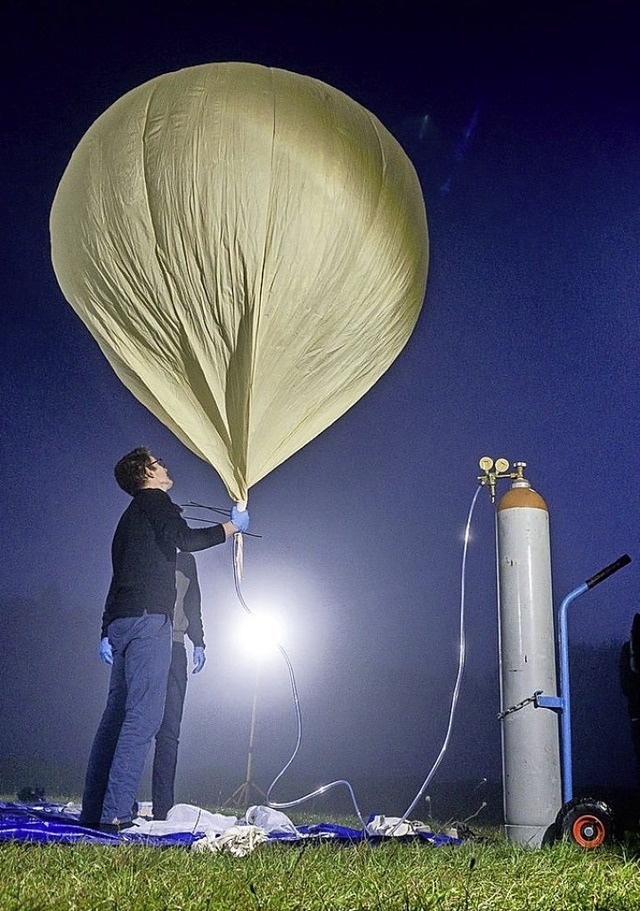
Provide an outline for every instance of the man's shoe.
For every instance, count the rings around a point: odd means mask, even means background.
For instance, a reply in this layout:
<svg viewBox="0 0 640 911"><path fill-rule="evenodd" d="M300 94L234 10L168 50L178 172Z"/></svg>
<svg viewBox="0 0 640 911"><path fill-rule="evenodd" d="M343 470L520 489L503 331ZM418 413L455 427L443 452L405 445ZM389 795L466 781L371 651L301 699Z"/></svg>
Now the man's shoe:
<svg viewBox="0 0 640 911"><path fill-rule="evenodd" d="M123 820L125 821L114 823L101 823L99 826L99 831L110 834L118 834L123 831L136 826L132 820Z"/></svg>
<svg viewBox="0 0 640 911"><path fill-rule="evenodd" d="M78 820L78 824L83 827L91 829L100 829L100 823L99 819L97 820L86 818L81 815Z"/></svg>

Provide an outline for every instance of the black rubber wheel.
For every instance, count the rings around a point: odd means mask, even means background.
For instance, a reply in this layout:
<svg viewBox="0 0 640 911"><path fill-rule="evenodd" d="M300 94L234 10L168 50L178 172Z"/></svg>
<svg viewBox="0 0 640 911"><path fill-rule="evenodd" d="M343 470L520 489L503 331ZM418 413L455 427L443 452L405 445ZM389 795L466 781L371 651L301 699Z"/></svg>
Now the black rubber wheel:
<svg viewBox="0 0 640 911"><path fill-rule="evenodd" d="M560 840L562 836L559 832L556 822L553 822L546 830L543 836L541 844L542 847L548 847Z"/></svg>
<svg viewBox="0 0 640 911"><path fill-rule="evenodd" d="M558 814L555 825L558 833L563 837L584 849L594 849L611 842L613 838L614 826L613 810L603 801L590 798L577 798L564 805Z"/></svg>

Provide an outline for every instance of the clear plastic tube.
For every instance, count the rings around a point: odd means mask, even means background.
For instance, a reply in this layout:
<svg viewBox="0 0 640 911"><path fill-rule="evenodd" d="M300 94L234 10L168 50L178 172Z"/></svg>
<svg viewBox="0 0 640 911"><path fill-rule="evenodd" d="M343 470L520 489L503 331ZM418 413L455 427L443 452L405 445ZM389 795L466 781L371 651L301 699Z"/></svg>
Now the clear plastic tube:
<svg viewBox="0 0 640 911"><path fill-rule="evenodd" d="M266 795L266 801L269 806L275 809L284 809L297 806L313 798L324 794L335 787L342 785L348 790L356 814L365 831L367 826L359 807L351 784L345 780L339 780L328 783L301 797L290 801L278 802L272 800L271 795L279 780L283 777L294 761L300 748L302 740L302 717L296 681L292 664L286 651L279 643L278 648L284 660L288 670L293 697L297 729L297 735L294 750L285 765L268 787ZM244 600L240 586L240 575L238 561L234 555L234 577L236 592L241 605L250 615L255 616Z"/></svg>
<svg viewBox="0 0 640 911"><path fill-rule="evenodd" d="M416 795L402 817L388 834L393 834L395 828L405 822L418 804L443 759L449 744L455 712L459 696L465 661L466 646L465 625L465 596L466 562L472 517L478 495L481 488L477 487L469 509L465 530L461 572L461 588L459 622L459 647L457 673L452 695L446 732L439 754ZM343 786L348 790L354 810L365 832L369 830L359 806L352 785L347 780L337 780L324 785L299 798L284 802L276 802L271 799L271 793L295 760L302 742L302 717L296 681L292 664L284 648L278 643L278 648L287 666L293 697L297 729L296 743L291 756L269 786L266 795L267 804L274 809L283 809L295 807L338 786ZM236 554L238 549L234 547L234 579L237 596L241 605L250 615L255 616L244 600L240 587L241 567Z"/></svg>
<svg viewBox="0 0 640 911"><path fill-rule="evenodd" d="M422 798L430 782L443 759L449 744L455 712L459 696L464 668L466 651L465 614L465 599L466 563L472 516L481 487L477 487L469 509L465 530L461 571L459 626L459 648L457 673L452 696L446 733L439 753L434 763L413 800L397 824L397 826L406 821Z"/></svg>

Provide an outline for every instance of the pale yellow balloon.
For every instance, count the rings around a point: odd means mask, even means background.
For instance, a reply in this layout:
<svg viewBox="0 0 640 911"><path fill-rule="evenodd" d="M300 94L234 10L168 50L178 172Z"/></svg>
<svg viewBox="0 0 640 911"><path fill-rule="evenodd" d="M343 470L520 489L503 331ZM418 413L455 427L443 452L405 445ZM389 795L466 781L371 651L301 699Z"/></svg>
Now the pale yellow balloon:
<svg viewBox="0 0 640 911"><path fill-rule="evenodd" d="M402 350L415 326L424 298L428 261L428 235L423 197L415 169L397 141L371 113L339 90L307 76L246 63L220 63L193 67L158 77L124 95L96 120L75 149L57 190L50 219L53 266L63 293L96 340L119 378L185 445L217 470L233 500L245 500L249 488L337 419L371 387Z"/></svg>

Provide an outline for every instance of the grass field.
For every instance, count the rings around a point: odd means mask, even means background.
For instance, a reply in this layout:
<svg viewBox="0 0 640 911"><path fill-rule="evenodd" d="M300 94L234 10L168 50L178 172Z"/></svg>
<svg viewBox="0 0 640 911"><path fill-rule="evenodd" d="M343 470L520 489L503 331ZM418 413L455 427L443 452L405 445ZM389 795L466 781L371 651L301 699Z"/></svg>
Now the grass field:
<svg viewBox="0 0 640 911"><path fill-rule="evenodd" d="M498 832L485 832L486 841L469 841L461 846L433 848L425 843L409 842L341 845L328 843L262 844L243 859L226 854L199 854L177 847L28 845L8 842L0 845L0 911L175 911L317 911L336 908L342 911L455 911L489 911L566 911L640 911L640 839L586 852L566 842L535 851L508 844Z"/></svg>

